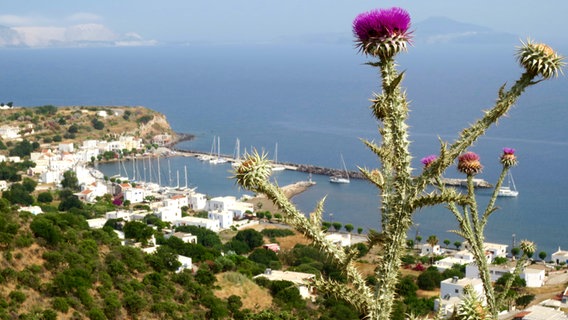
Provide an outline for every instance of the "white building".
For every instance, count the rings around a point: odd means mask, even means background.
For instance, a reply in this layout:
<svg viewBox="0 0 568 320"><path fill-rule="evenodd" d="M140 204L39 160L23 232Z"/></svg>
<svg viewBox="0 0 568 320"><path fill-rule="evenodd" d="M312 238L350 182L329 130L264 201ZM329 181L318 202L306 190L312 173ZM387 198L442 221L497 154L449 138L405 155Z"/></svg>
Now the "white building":
<svg viewBox="0 0 568 320"><path fill-rule="evenodd" d="M254 276L253 279L257 278L262 277L266 278L271 281L289 281L293 283L298 289L302 298L307 299L315 300L316 295L314 286L313 288L313 283L315 279L315 275L314 274L298 272L276 270L266 269L264 273Z"/></svg>
<svg viewBox="0 0 568 320"><path fill-rule="evenodd" d="M492 261L497 257L507 257L507 253L508 245L502 244L491 243L485 242L484 245L484 249L486 253L490 257L490 261ZM471 247L467 241L463 241L462 246L461 245L460 250L464 250L473 251Z"/></svg>
<svg viewBox="0 0 568 320"><path fill-rule="evenodd" d="M467 265L475 261L474 258L473 253L467 250L462 250L457 252L453 255L437 261L436 260L435 265L440 273L446 270L451 268L455 264L463 265ZM486 255L488 263L490 262L490 255Z"/></svg>
<svg viewBox="0 0 568 320"><path fill-rule="evenodd" d="M155 215L165 222L173 222L182 218L181 210L178 208L170 206L164 206L160 207L157 207L154 212Z"/></svg>
<svg viewBox="0 0 568 320"><path fill-rule="evenodd" d="M8 184L6 180L0 180L0 191L3 191L8 189Z"/></svg>
<svg viewBox="0 0 568 320"><path fill-rule="evenodd" d="M144 188L138 187L132 187L124 189L123 190L124 200L129 200L132 204L136 203L140 203L144 201L146 195L145 190Z"/></svg>
<svg viewBox="0 0 568 320"><path fill-rule="evenodd" d="M456 307L463 299L465 295L465 288L468 287L475 292L478 297L484 297L484 292L482 280L480 279L463 278L459 279L456 277L443 280L440 284L440 299L436 299L435 304L435 310L441 310L443 316L447 317L451 315Z"/></svg>
<svg viewBox="0 0 568 320"><path fill-rule="evenodd" d="M559 264L564 264L568 263L568 251L561 250L560 246L558 249L558 250L551 255L551 259L554 263Z"/></svg>
<svg viewBox="0 0 568 320"><path fill-rule="evenodd" d="M549 307L541 305L534 305L514 315L513 319L518 320L568 320L568 316L563 311L556 308Z"/></svg>
<svg viewBox="0 0 568 320"><path fill-rule="evenodd" d="M37 206L23 206L25 207L21 207L17 210L20 212L24 211L29 212L35 215L37 215L43 213L41 207Z"/></svg>
<svg viewBox="0 0 568 320"><path fill-rule="evenodd" d="M220 224L218 220L214 220L202 218L192 217L183 217L173 222L174 227L175 226L193 226L202 227L208 229L212 231L217 232L220 230Z"/></svg>
<svg viewBox="0 0 568 320"><path fill-rule="evenodd" d="M349 246L351 246L352 243L351 238L351 234L333 233L326 233L326 234L325 238L335 244L342 247Z"/></svg>
<svg viewBox="0 0 568 320"><path fill-rule="evenodd" d="M433 246L427 243L420 245L421 252L420 255L422 256L426 256L434 254L434 255L438 255L442 254L442 251L440 245L437 244Z"/></svg>
<svg viewBox="0 0 568 320"><path fill-rule="evenodd" d="M105 218L94 218L92 219L88 219L86 220L90 228L95 229L99 229L103 228L106 223L109 220Z"/></svg>
<svg viewBox="0 0 568 320"><path fill-rule="evenodd" d="M187 269L191 270L193 268L192 263L192 259L189 257L178 255L177 259L181 264L181 265L176 271L176 273L182 272L183 270Z"/></svg>
<svg viewBox="0 0 568 320"><path fill-rule="evenodd" d="M529 265L524 267L520 274L520 278L525 280L527 287L540 287L544 285L545 279L545 271L543 267L534 265ZM514 262L510 262L505 264L499 265L492 264L488 265L489 272L492 282L496 281L503 276L509 273L513 273L515 269L516 263ZM466 266L466 278L479 278L479 271L475 263L471 263Z"/></svg>
<svg viewBox="0 0 568 320"><path fill-rule="evenodd" d="M207 201L206 210L210 212L216 211L218 212L227 211L232 213L234 218L241 219L247 211L254 212L254 204L238 201L235 196L226 196L224 197L216 197L211 199Z"/></svg>
<svg viewBox="0 0 568 320"><path fill-rule="evenodd" d="M208 213L208 219L212 220L216 220L220 222L219 223L220 228L225 229L230 228L233 223L233 213L229 211L212 211Z"/></svg>
<svg viewBox="0 0 568 320"><path fill-rule="evenodd" d="M7 126L5 125L0 127L0 135L2 138L3 139L15 139L19 137L20 137L20 129L17 127Z"/></svg>
<svg viewBox="0 0 568 320"><path fill-rule="evenodd" d="M74 144L72 143L60 143L58 146L58 151L62 153L64 152L73 153L74 151Z"/></svg>
<svg viewBox="0 0 568 320"><path fill-rule="evenodd" d="M173 236L174 237L178 238L184 242L187 243L197 243L197 236L194 235L190 233L182 232L172 232L164 234L164 238L167 239L168 239Z"/></svg>
<svg viewBox="0 0 568 320"><path fill-rule="evenodd" d="M177 195L174 195L169 198L163 200L163 206L166 207L171 207L175 208L180 209L185 206L189 207L189 200L187 196L185 195L179 194L175 194Z"/></svg>
<svg viewBox="0 0 568 320"><path fill-rule="evenodd" d="M205 209L207 205L207 198L205 194L199 193L193 193L189 195L188 204L189 209L196 211L205 210Z"/></svg>

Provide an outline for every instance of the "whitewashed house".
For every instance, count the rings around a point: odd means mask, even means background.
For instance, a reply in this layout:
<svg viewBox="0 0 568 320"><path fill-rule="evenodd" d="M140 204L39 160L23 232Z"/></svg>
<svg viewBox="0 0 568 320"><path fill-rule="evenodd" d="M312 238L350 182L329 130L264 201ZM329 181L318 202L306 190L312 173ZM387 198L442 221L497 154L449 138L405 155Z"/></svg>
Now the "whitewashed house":
<svg viewBox="0 0 568 320"><path fill-rule="evenodd" d="M24 211L29 212L35 215L37 215L43 213L41 207L37 206L23 206L25 207L21 207L17 210L20 212Z"/></svg>
<svg viewBox="0 0 568 320"><path fill-rule="evenodd" d="M568 263L568 251L561 250L560 246L559 248L558 246L558 250L551 255L551 259L554 263L559 264L564 264Z"/></svg>
<svg viewBox="0 0 568 320"><path fill-rule="evenodd" d="M154 214L163 221L168 222L173 222L182 218L181 210L178 208L171 206L161 206L154 209Z"/></svg>
<svg viewBox="0 0 568 320"><path fill-rule="evenodd" d="M108 220L109 219L103 218L94 218L92 219L88 219L86 220L88 224L91 229L102 229Z"/></svg>
<svg viewBox="0 0 568 320"><path fill-rule="evenodd" d="M298 289L302 298L311 300L315 302L316 295L316 291L313 285L315 278L314 274L298 272L276 270L266 269L264 273L254 276L253 279L257 278L262 277L266 278L271 281L289 281L293 283Z"/></svg>
<svg viewBox="0 0 568 320"><path fill-rule="evenodd" d="M223 197L217 197L210 199L207 203L206 210L210 212L216 211L219 212L227 211L232 213L234 218L240 219L244 217L245 212L249 211L252 212L254 211L254 204L238 201L235 196L225 196Z"/></svg>
<svg viewBox="0 0 568 320"><path fill-rule="evenodd" d="M473 253L467 250L462 250L453 254L453 255L437 261L433 264L437 267L438 271L442 272L446 270L451 268L455 264L463 265L467 265L474 262L474 258ZM488 263L490 263L491 255L487 253L486 257Z"/></svg>
<svg viewBox="0 0 568 320"><path fill-rule="evenodd" d="M74 144L72 143L60 143L58 146L58 151L62 153L66 152L68 153L72 153L75 151L74 148Z"/></svg>
<svg viewBox="0 0 568 320"><path fill-rule="evenodd" d="M136 203L140 203L144 201L146 194L145 189L141 187L132 187L124 189L123 188L123 192L124 200L129 200L132 204Z"/></svg>
<svg viewBox="0 0 568 320"><path fill-rule="evenodd" d="M490 257L490 261L492 261L497 257L507 257L507 253L508 245L485 242L484 245L484 249L486 253ZM461 246L459 250L465 250L472 251L471 247L467 241L464 241Z"/></svg>
<svg viewBox="0 0 568 320"><path fill-rule="evenodd" d="M480 298L484 297L484 292L482 280L480 279L465 278L459 279L456 277L443 280L440 284L440 298L435 300L435 304L434 309L437 311L441 309L442 316L447 317L452 315L456 307L463 299L465 295L465 288L468 287L477 294Z"/></svg>
<svg viewBox="0 0 568 320"><path fill-rule="evenodd" d="M208 219L212 220L216 220L220 222L219 223L220 228L225 229L230 228L233 223L233 213L229 211L211 211L209 212L208 213Z"/></svg>
<svg viewBox="0 0 568 320"><path fill-rule="evenodd" d="M11 139L15 139L20 137L20 133L19 135L20 130L18 127L8 126L4 125L0 127L0 134L1 138L6 140Z"/></svg>
<svg viewBox="0 0 568 320"><path fill-rule="evenodd" d="M0 191L4 191L8 189L8 184L6 180L0 180Z"/></svg>
<svg viewBox="0 0 568 320"><path fill-rule="evenodd" d="M169 198L163 200L163 206L166 207L173 207L175 208L180 209L185 206L189 206L189 200L187 196L185 195L179 194L175 194L177 195L174 195Z"/></svg>
<svg viewBox="0 0 568 320"><path fill-rule="evenodd" d="M181 255L179 255L178 254L177 259L181 264L181 265L176 271L176 273L179 273L186 269L187 269L191 270L193 267L192 263L192 259L189 257Z"/></svg>
<svg viewBox="0 0 568 320"><path fill-rule="evenodd" d="M142 139L137 139L132 136L123 136L119 137L119 142L121 142L123 146L123 149L130 150L136 150L141 149L142 145Z"/></svg>
<svg viewBox="0 0 568 320"><path fill-rule="evenodd" d="M205 194L200 193L196 193L194 192L189 195L188 201L188 205L189 209L196 211L205 210L207 203L207 198Z"/></svg>
<svg viewBox="0 0 568 320"><path fill-rule="evenodd" d="M184 242L187 243L197 243L197 236L194 235L190 233L182 232L176 232L170 231L172 232L165 233L164 236L165 239L169 239L170 237L174 237L178 238Z"/></svg>
<svg viewBox="0 0 568 320"><path fill-rule="evenodd" d="M220 230L220 224L218 220L214 220L202 218L192 217L183 217L173 222L173 225L177 227L178 226L193 226L202 227L208 229L212 231L217 232Z"/></svg>
<svg viewBox="0 0 568 320"><path fill-rule="evenodd" d="M437 244L433 246L427 243L425 243L420 245L421 252L420 255L422 256L426 256L434 254L434 255L438 255L442 254L442 251L440 245Z"/></svg>
<svg viewBox="0 0 568 320"><path fill-rule="evenodd" d="M326 233L326 234L325 238L335 244L342 247L351 246L352 242L352 238L350 232L349 234L335 233Z"/></svg>
<svg viewBox="0 0 568 320"><path fill-rule="evenodd" d="M528 265L521 273L520 277L525 280L527 287L534 288L538 288L544 286L546 278L546 274L545 269L543 265Z"/></svg>
<svg viewBox="0 0 568 320"><path fill-rule="evenodd" d="M62 176L58 171L53 171L49 170L41 173L39 178L40 182L48 184L51 183L58 184L61 182Z"/></svg>

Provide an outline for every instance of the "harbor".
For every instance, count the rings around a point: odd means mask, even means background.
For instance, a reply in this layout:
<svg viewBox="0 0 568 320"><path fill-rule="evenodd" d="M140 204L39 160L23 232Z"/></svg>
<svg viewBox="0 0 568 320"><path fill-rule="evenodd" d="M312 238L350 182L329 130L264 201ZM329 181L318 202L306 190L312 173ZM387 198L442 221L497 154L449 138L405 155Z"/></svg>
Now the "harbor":
<svg viewBox="0 0 568 320"><path fill-rule="evenodd" d="M343 174L343 169L325 167L307 164L299 164L287 162L279 162L274 164L284 168L286 170L291 170L315 175L336 176ZM218 155L212 155L206 152L173 148L176 154L181 156L201 158L208 157L214 157L224 162L233 163L239 160L231 155L222 154ZM441 178L445 185L449 186L462 187L466 186L466 179L450 178ZM474 186L477 188L492 188L493 186L488 182L482 179L474 179ZM365 179L362 173L358 171L351 171L348 172L349 177L353 179Z"/></svg>

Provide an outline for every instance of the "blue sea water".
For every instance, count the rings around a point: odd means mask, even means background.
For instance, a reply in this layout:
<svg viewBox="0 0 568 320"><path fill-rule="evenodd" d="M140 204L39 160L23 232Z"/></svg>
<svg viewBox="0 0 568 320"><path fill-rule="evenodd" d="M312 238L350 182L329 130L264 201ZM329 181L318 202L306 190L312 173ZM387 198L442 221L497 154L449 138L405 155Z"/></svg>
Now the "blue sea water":
<svg viewBox="0 0 568 320"><path fill-rule="evenodd" d="M163 112L176 131L195 134L195 140L181 143L179 148L210 151L213 136L220 136L222 153L232 153L236 138L241 140L241 147L263 149L272 155L277 142L279 161L312 164L339 168L342 153L349 168L377 166L376 159L361 143L360 138L379 141L376 122L370 117L369 102L372 93L380 90L377 70L364 64L368 60L357 53L350 43L320 45L232 45L140 48L84 48L80 49L0 50L1 90L0 101L26 106L52 105L141 105ZM568 130L565 124L568 114L567 79L563 77L530 87L509 114L471 148L480 155L485 168L481 177L493 183L500 172L498 158L503 147L515 147L520 165L512 170L520 194L518 198L498 199L499 210L491 218L486 231L488 241L511 244L513 238L535 240L540 250L552 253L559 246L568 247L564 234L568 226L565 207L568 187L566 164L568 157ZM499 86L505 83L511 85L521 72L514 59L514 47L507 45L448 45L436 46L418 45L399 58L400 70L406 70L404 82L411 105L409 121L415 167L420 169L419 158L438 151L440 139L452 142L461 128L472 122L494 103ZM309 212L322 197L327 196L325 218L366 228L380 228L378 191L366 182L354 180L348 185L330 184L324 176L312 176L317 185L293 199L302 211ZM189 184L210 195L244 194L229 178L230 165L211 166L190 158L175 157L161 161L162 181L170 182L168 171L172 173L172 184L177 184L176 172L184 184L184 166L188 170ZM416 224L411 233L419 233L425 238L433 233L440 239L460 240L448 230L457 228L454 218L442 207L423 209L415 215ZM306 174L286 171L274 175L280 186L307 178ZM109 174L119 173L115 163L101 168ZM486 191L479 191L480 203L486 202L490 193ZM460 177L454 168L450 168L445 176ZM568 48L556 48L567 53Z"/></svg>

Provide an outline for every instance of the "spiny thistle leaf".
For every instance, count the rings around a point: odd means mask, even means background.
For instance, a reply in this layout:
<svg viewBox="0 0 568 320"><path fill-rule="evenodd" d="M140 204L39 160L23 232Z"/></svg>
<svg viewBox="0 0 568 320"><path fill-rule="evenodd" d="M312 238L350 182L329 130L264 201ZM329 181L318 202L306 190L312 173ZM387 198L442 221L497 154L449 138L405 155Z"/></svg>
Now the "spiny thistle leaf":
<svg viewBox="0 0 568 320"><path fill-rule="evenodd" d="M382 190L384 186L384 178L380 171L378 169L374 169L370 171L364 168L358 167L359 171L363 174L366 179L371 182L380 189Z"/></svg>
<svg viewBox="0 0 568 320"><path fill-rule="evenodd" d="M323 213L324 205L324 204L326 197L323 197L317 204L314 210L310 215L310 222L314 225L316 225L321 226Z"/></svg>

